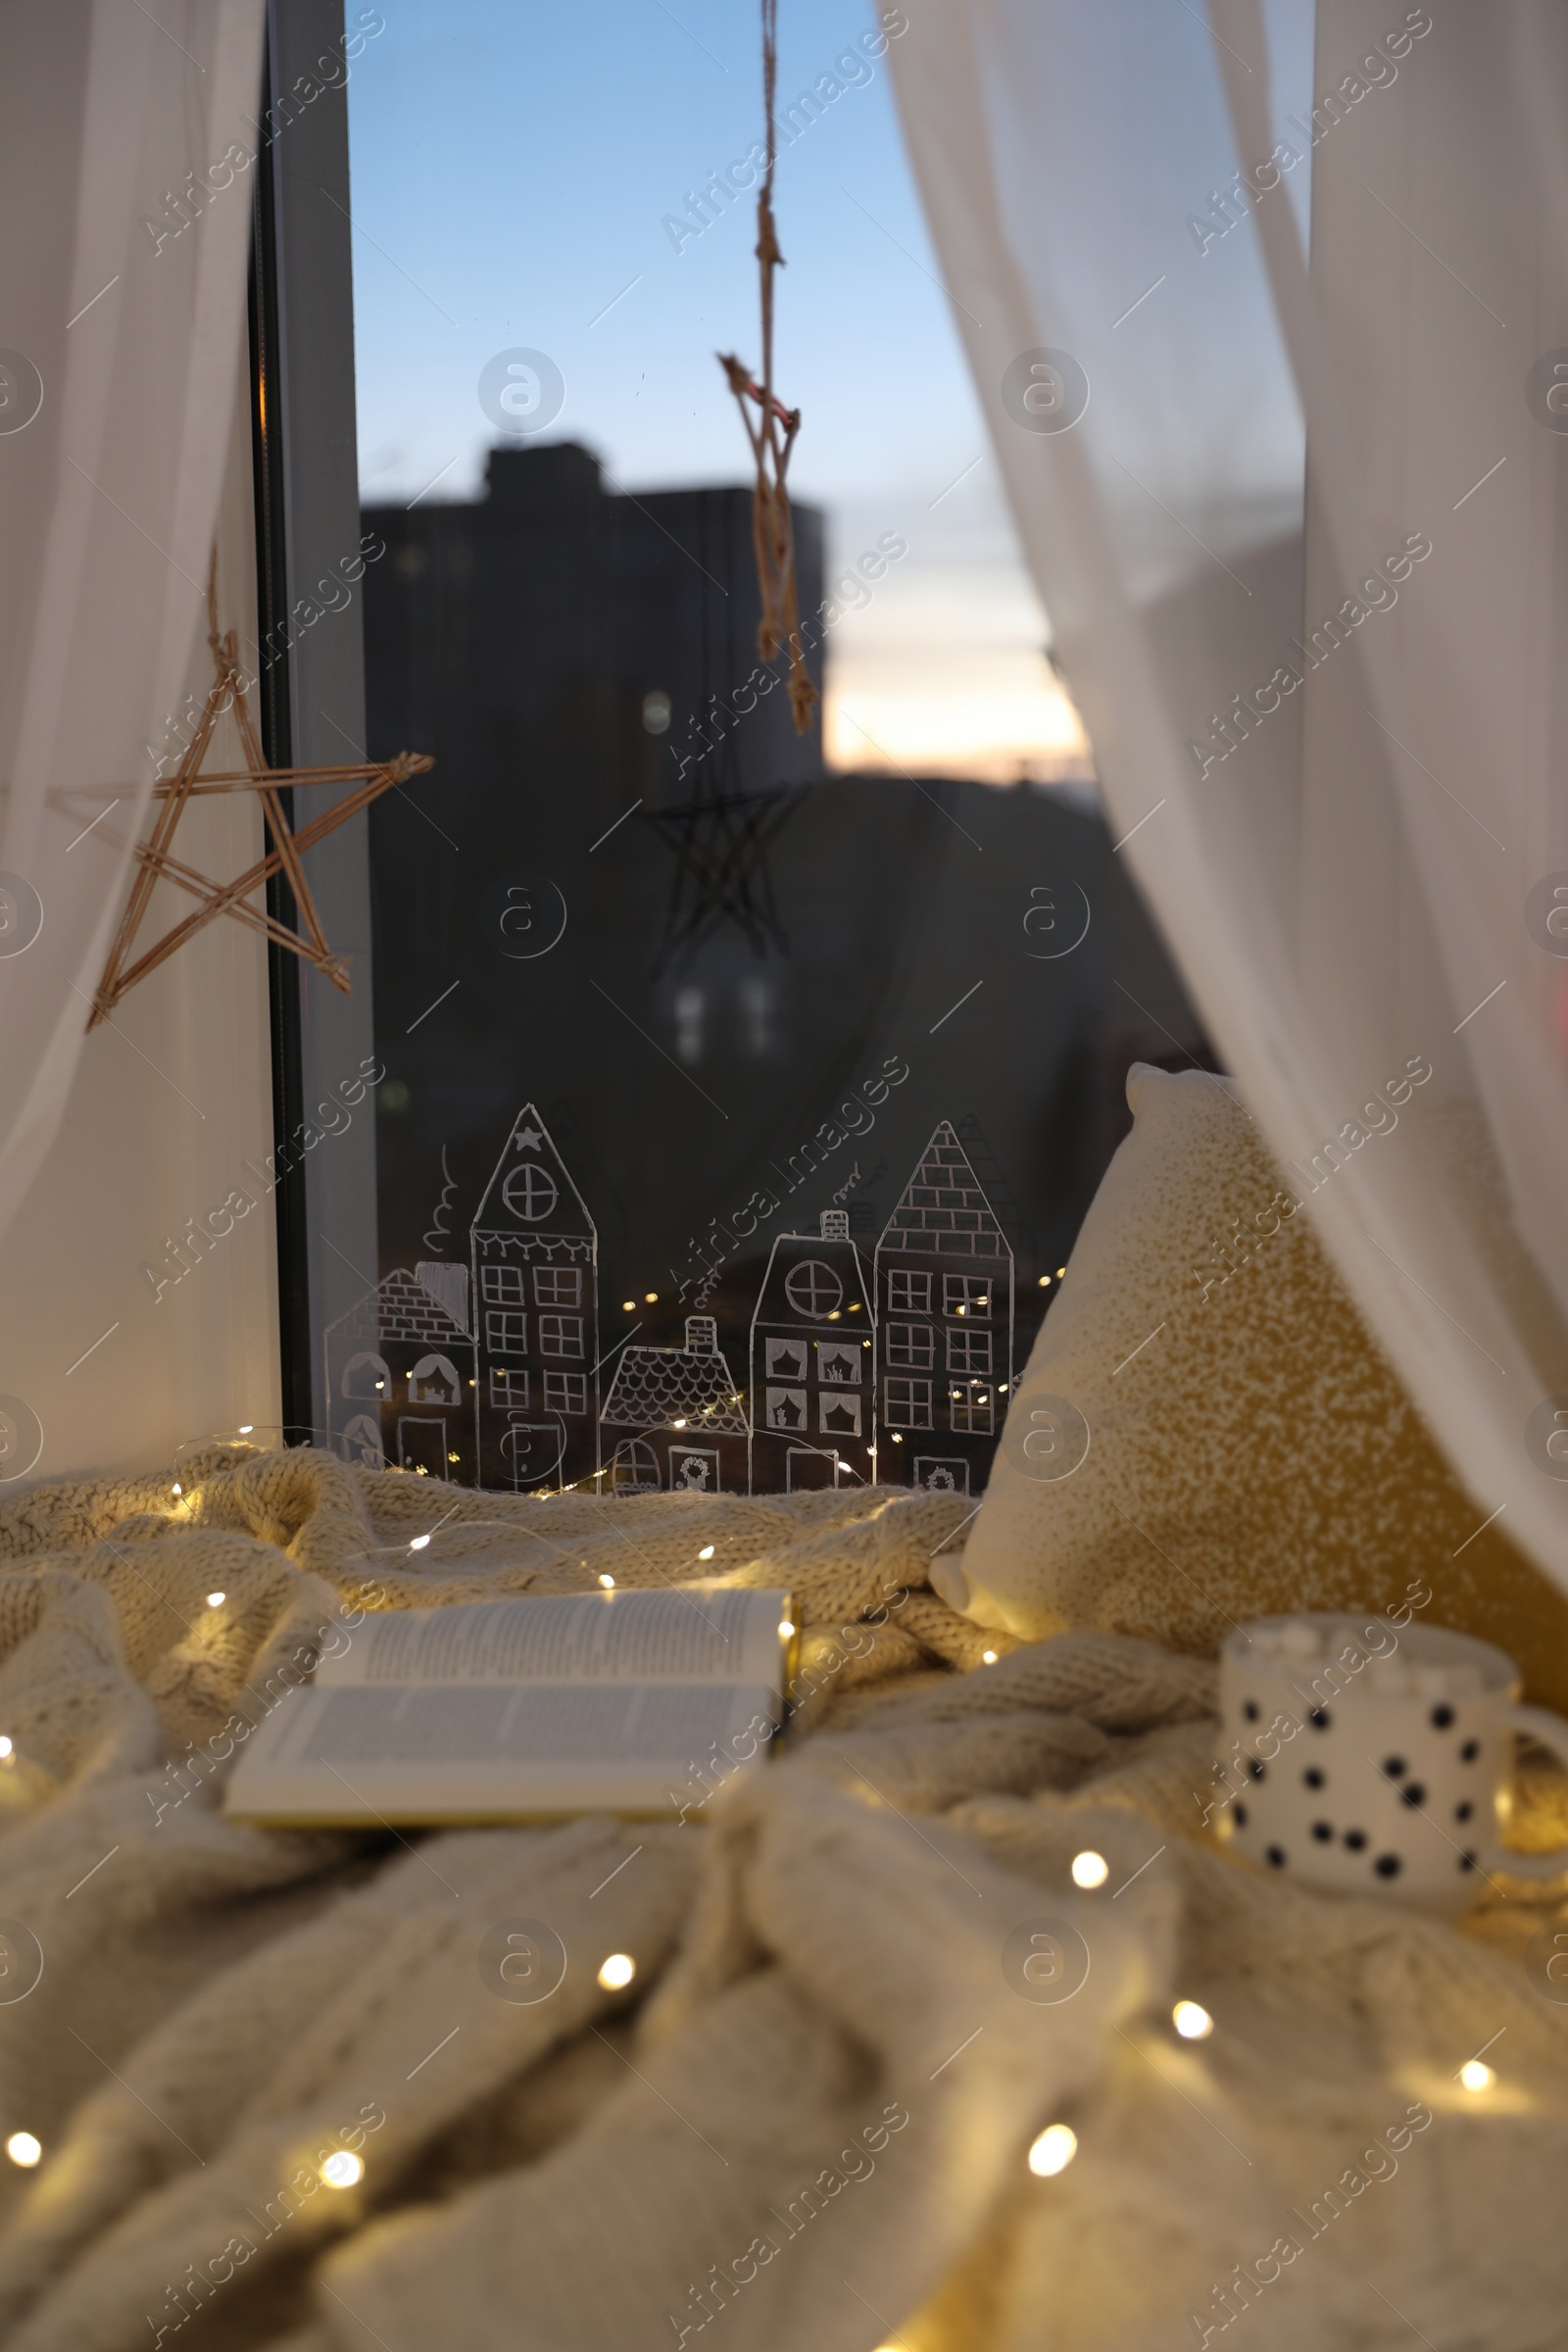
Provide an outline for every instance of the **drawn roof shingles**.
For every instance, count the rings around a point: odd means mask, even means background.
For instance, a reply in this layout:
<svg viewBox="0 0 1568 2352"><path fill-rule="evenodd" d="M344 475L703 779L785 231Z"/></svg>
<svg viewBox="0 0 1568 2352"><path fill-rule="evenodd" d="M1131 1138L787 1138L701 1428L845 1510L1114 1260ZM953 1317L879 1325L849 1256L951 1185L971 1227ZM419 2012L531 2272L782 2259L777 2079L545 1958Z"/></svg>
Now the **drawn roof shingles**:
<svg viewBox="0 0 1568 2352"><path fill-rule="evenodd" d="M950 1122L941 1121L882 1235L879 1250L899 1250L1003 1260L1010 1255L1010 1249Z"/></svg>
<svg viewBox="0 0 1568 2352"><path fill-rule="evenodd" d="M720 1352L644 1347L626 1348L600 1418L605 1425L646 1430L683 1419L689 1433L747 1435L747 1427L726 1361Z"/></svg>
<svg viewBox="0 0 1568 2352"><path fill-rule="evenodd" d="M448 1346L472 1344L429 1291L405 1269L396 1269L328 1329L347 1341L407 1340Z"/></svg>

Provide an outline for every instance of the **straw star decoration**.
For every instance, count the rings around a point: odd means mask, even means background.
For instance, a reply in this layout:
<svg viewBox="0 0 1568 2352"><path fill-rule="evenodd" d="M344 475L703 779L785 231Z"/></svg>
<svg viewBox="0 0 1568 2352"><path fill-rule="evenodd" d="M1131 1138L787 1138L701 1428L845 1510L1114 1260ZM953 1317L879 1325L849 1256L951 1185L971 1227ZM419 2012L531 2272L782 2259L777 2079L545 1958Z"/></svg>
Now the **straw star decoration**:
<svg viewBox="0 0 1568 2352"><path fill-rule="evenodd" d="M89 1030L108 1017L125 994L218 915L231 915L319 970L341 992L352 993L346 961L332 953L304 871L301 855L380 795L434 766L431 757L401 752L389 761L303 768L269 766L251 712L233 629L220 635L217 627L215 583L209 588L210 639L216 674L195 730L174 773L156 787L157 811L149 838L135 849L135 878L95 996ZM233 880L219 882L175 858L171 845L187 803L197 796L246 790L259 792L271 846L266 855ZM162 877L190 894L199 904L134 961L128 960L158 879ZM356 782L359 787L296 831L285 815L279 794L288 788ZM231 708L248 764L243 769L201 776L201 767L219 719ZM302 928L294 931L251 900L280 872L287 880Z"/></svg>

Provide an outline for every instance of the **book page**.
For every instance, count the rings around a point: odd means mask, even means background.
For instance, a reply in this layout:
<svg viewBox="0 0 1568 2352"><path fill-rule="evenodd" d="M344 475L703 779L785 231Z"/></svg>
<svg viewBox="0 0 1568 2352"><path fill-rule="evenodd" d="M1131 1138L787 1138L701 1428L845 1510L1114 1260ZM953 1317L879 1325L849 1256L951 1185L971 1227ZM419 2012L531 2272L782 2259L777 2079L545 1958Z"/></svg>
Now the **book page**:
<svg viewBox="0 0 1568 2352"><path fill-rule="evenodd" d="M289 1693L256 1734L231 1779L224 1811L248 1820L417 1822L456 1817L505 1819L605 1808L650 1814L700 1811L717 1786L764 1761L781 1708L776 1686L609 1682L592 1685L370 1685L300 1689Z"/></svg>
<svg viewBox="0 0 1568 2352"><path fill-rule="evenodd" d="M785 1650L779 1628L789 1605L784 1592L695 1586L573 1595L529 1597L372 1614L355 1633L343 1652L322 1659L315 1678L318 1687L402 1684L760 1684L781 1687Z"/></svg>

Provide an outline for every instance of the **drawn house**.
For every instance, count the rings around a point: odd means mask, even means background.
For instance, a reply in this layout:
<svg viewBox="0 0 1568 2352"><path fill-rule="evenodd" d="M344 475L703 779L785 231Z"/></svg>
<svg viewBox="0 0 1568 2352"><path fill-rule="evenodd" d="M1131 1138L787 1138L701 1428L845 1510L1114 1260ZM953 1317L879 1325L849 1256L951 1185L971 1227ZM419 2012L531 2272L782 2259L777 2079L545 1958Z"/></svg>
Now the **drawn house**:
<svg viewBox="0 0 1568 2352"><path fill-rule="evenodd" d="M480 1485L520 1489L572 1484L592 1476L598 1465L598 1331L597 1230L533 1103L519 1112L477 1209L471 1230L473 1314L478 1357L474 1414Z"/></svg>
<svg viewBox="0 0 1568 2352"><path fill-rule="evenodd" d="M414 1273L398 1268L324 1331L325 1371L330 1434L347 1459L378 1467L390 1464L427 1475L473 1484L475 1471L472 1408L476 1378L473 1338L466 1326L466 1288L451 1284L452 1268L422 1262Z"/></svg>
<svg viewBox="0 0 1568 2352"><path fill-rule="evenodd" d="M744 1491L748 1472L748 1424L730 1368L718 1347L716 1318L694 1314L686 1319L685 1348L628 1347L623 1351L601 1415L606 1475L599 1492L619 1495L654 1491L712 1493Z"/></svg>
<svg viewBox="0 0 1568 2352"><path fill-rule="evenodd" d="M874 1258L880 1357L878 1392L884 1482L978 1493L983 1488L1010 1394L1014 1305L1014 1256L951 1123L943 1120L934 1133L878 1243Z"/></svg>
<svg viewBox="0 0 1568 2352"><path fill-rule="evenodd" d="M840 1208L821 1211L819 1235L780 1235L775 1239L751 1327L750 1481L753 1492L776 1492L876 1479L874 1401L875 1357L872 1301L860 1253L850 1237L847 1213Z"/></svg>

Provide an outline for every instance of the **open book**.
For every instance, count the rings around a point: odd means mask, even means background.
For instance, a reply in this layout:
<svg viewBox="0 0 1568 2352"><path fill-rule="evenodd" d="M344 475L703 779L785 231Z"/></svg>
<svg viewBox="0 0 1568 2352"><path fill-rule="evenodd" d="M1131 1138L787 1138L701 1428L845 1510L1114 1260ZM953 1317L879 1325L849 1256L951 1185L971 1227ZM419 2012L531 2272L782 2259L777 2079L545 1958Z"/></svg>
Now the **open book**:
<svg viewBox="0 0 1568 2352"><path fill-rule="evenodd" d="M370 1615L341 1653L321 1659L312 1684L286 1692L252 1738L230 1780L223 1808L232 1817L279 1827L474 1823L549 1819L599 1809L636 1817L687 1817L722 1783L764 1759L780 1718L792 1625L787 1592L689 1585L658 1590L502 1600Z"/></svg>

